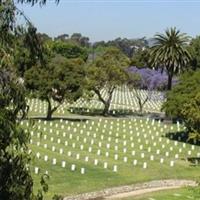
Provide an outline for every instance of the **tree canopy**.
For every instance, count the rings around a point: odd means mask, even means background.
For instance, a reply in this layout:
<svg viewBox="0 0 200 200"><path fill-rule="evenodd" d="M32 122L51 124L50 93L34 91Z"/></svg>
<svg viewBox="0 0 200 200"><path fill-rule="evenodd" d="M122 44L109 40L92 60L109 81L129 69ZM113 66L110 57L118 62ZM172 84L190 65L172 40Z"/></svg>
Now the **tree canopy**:
<svg viewBox="0 0 200 200"><path fill-rule="evenodd" d="M129 64L129 60L124 54L120 52L120 50L114 48L110 48L101 56L97 58L87 67L87 71L88 89L93 91L98 97L100 101L104 104L104 107L103 114L107 116L109 109L113 93L116 88L121 85L124 84L127 78L127 73L126 75L125 69ZM102 89L106 90L107 96L104 98L102 94Z"/></svg>
<svg viewBox="0 0 200 200"><path fill-rule="evenodd" d="M82 94L85 83L85 73L83 65L83 61L80 59L67 59L60 55L56 55L54 58L50 59L49 63L44 67L37 66L33 67L25 73L25 82L26 88L28 88L31 93L36 97L47 102L48 104L47 119L51 119L52 115L61 104L65 101L72 102L78 99ZM52 100L58 103L53 108Z"/></svg>
<svg viewBox="0 0 200 200"><path fill-rule="evenodd" d="M177 118L182 120L184 121L186 126L191 133L200 133L199 126L199 99L198 101L200 89L199 91L200 85L200 72L199 70L194 72L192 71L188 72L182 75L178 83L171 91L167 93L167 101L163 104L163 109L169 117Z"/></svg>
<svg viewBox="0 0 200 200"><path fill-rule="evenodd" d="M189 40L188 36L175 28L170 28L165 31L165 34L156 34L154 39L155 43L151 50L150 55L150 62L153 67L159 67L166 70L168 74L168 90L171 90L172 84L172 80L173 76L182 70L187 66L190 61L191 57L190 53L189 52L186 48Z"/></svg>

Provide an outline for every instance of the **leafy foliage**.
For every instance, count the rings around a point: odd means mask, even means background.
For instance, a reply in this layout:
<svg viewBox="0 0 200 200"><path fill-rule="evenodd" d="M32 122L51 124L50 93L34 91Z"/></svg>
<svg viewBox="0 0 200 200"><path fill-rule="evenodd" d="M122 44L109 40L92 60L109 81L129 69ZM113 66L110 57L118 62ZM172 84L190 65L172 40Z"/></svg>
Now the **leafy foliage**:
<svg viewBox="0 0 200 200"><path fill-rule="evenodd" d="M87 71L88 89L93 91L97 95L99 99L104 105L105 106L103 112L104 115L107 115L110 105L112 97L112 95L117 86L119 86L126 82L127 76L125 69L129 63L129 59L117 49L113 48L109 48L101 57L98 58L92 63L87 67ZM104 99L101 93L102 88L103 89L107 90L107 95L106 99Z"/></svg>
<svg viewBox="0 0 200 200"><path fill-rule="evenodd" d="M85 61L87 60L88 56L86 49L83 48L79 46L75 43L71 42L64 42L60 40L58 40L56 41L51 43L50 48L51 46L52 51L56 53L57 54L59 54L69 59L74 58L80 58L84 60Z"/></svg>
<svg viewBox="0 0 200 200"><path fill-rule="evenodd" d="M196 140L200 141L200 125L199 127L200 121L200 92L198 92L193 99L189 100L191 101L184 104L182 109L181 110L181 114L184 120L186 126L190 134L189 140L190 139Z"/></svg>
<svg viewBox="0 0 200 200"><path fill-rule="evenodd" d="M199 107L199 103L200 81L200 71L196 71L196 72L191 71L186 73L180 78L179 82L171 91L167 93L167 100L164 104L163 106L163 110L165 111L168 116L181 119L185 122L186 127L187 127L189 132L193 134L193 136L198 136L192 138L199 138Z"/></svg>
<svg viewBox="0 0 200 200"><path fill-rule="evenodd" d="M38 3L41 5L45 5L46 4L48 0L18 0L19 3L22 3L31 4L32 6ZM59 0L53 0L56 2L54 3L58 3L61 1Z"/></svg>
<svg viewBox="0 0 200 200"><path fill-rule="evenodd" d="M137 66L139 68L147 67L148 66L149 58L150 54L149 56L149 49L145 49L145 50L140 49L136 51L131 59L131 65L133 66Z"/></svg>
<svg viewBox="0 0 200 200"><path fill-rule="evenodd" d="M43 177L41 182L42 188L36 195L33 192L33 182L30 171L28 166L31 158L28 153L27 144L29 140L29 134L22 130L19 125L19 121L25 117L27 112L27 107L25 99L25 89L23 83L23 79L17 77L15 69L15 61L18 63L15 59L15 53L19 46L19 41L22 35L26 36L26 42L31 53L38 58L42 57L40 45L36 36L36 29L31 24L24 14L15 6L15 1L11 0L0 1L0 184L0 199L15 200L21 199L34 200L43 200L43 192L47 192L48 189L45 181ZM22 28L17 21L17 16L23 16L23 18L27 24ZM37 2L33 0L29 2ZM29 1L22 1L27 2Z"/></svg>
<svg viewBox="0 0 200 200"><path fill-rule="evenodd" d="M165 71L162 72L161 70L153 70L149 68L143 68L139 69L136 67L133 66L128 69L129 74L128 85L131 91L132 90L133 91L135 95L138 100L139 110L141 114L143 112L143 108L145 104L149 100L151 100L151 97L155 90L165 90L165 89L167 86L167 75ZM138 91L142 89L147 90L146 96L142 94L140 93L142 92ZM174 78L173 83L174 84L176 84L176 80Z"/></svg>
<svg viewBox="0 0 200 200"><path fill-rule="evenodd" d="M188 50L190 53L192 58L191 59L191 64L190 62L192 69L196 70L194 69L199 69L200 67L200 36L196 36L198 37L192 39L190 44L188 48Z"/></svg>
<svg viewBox="0 0 200 200"><path fill-rule="evenodd" d="M28 89L33 93L35 97L48 102L48 109L47 118L50 119L52 115L61 104L66 100L70 102L77 100L82 94L85 83L85 74L83 65L83 61L80 59L71 59L69 60L64 57L58 55L51 59L49 63L44 67L36 66L32 68L25 73L25 84ZM57 101L58 105L52 108L51 100Z"/></svg>
<svg viewBox="0 0 200 200"><path fill-rule="evenodd" d="M150 53L150 62L153 67L160 67L161 69L165 69L168 75L168 90L171 90L172 84L172 79L174 75L184 69L182 68L187 66L187 65L190 61L191 57L186 47L188 42L188 38L185 33L180 33L180 31L175 28L171 28L166 30L165 34L157 34L154 39L155 43Z"/></svg>
<svg viewBox="0 0 200 200"><path fill-rule="evenodd" d="M107 47L112 47L120 49L127 57L132 58L132 57L137 51L147 47L148 45L148 43L146 39L145 38L135 39L119 38L115 38L117 39L106 42L103 41L97 42L94 44L95 48L100 47L98 46Z"/></svg>

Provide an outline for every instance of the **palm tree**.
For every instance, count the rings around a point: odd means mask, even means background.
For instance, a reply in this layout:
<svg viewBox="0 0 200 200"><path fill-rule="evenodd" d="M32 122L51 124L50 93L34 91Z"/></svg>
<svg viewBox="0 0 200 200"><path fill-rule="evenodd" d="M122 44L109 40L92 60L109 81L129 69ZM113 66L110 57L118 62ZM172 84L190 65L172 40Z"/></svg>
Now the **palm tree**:
<svg viewBox="0 0 200 200"><path fill-rule="evenodd" d="M189 37L184 33L180 33L180 31L175 28L170 28L165 31L165 34L156 34L154 38L155 42L155 43L150 52L150 64L154 67L159 67L163 69L161 70L166 70L168 74L168 85L167 89L171 91L172 84L172 80L173 76L179 72L184 69L189 62L191 58L190 53L188 52L186 47L189 41Z"/></svg>

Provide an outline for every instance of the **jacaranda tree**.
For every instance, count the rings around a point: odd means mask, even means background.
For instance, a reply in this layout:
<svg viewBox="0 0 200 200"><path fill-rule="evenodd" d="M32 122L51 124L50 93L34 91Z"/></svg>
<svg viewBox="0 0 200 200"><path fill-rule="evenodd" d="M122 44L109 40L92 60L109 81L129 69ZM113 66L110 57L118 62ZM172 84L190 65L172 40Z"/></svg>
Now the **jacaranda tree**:
<svg viewBox="0 0 200 200"><path fill-rule="evenodd" d="M130 67L127 69L129 76L128 83L127 83L129 88L134 94L138 101L139 111L140 114L142 114L144 105L146 104L149 99L150 101L153 96L153 93L157 91L163 91L165 90L167 86L167 82L168 78L167 74L165 71L161 72L161 70L153 70L149 68L138 68L134 66ZM174 77L173 81L173 85L175 85L177 81ZM141 90L145 90L146 91L145 93L141 93Z"/></svg>

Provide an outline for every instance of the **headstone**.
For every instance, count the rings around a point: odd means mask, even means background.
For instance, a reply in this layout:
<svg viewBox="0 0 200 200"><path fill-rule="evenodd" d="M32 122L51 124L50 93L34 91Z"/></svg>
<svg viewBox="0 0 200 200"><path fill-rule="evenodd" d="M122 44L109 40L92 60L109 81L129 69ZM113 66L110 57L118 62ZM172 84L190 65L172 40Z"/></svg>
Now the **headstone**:
<svg viewBox="0 0 200 200"><path fill-rule="evenodd" d="M104 162L104 169L107 169L108 165L108 163L106 162Z"/></svg>
<svg viewBox="0 0 200 200"><path fill-rule="evenodd" d="M98 165L98 159L95 159L94 161L94 165Z"/></svg>
<svg viewBox="0 0 200 200"><path fill-rule="evenodd" d="M143 164L143 169L146 169L147 167L147 163L145 161Z"/></svg>
<svg viewBox="0 0 200 200"><path fill-rule="evenodd" d="M35 174L38 174L39 172L39 168L37 167L34 168Z"/></svg>
<svg viewBox="0 0 200 200"><path fill-rule="evenodd" d="M85 162L88 162L89 158L87 155L85 158Z"/></svg>
<svg viewBox="0 0 200 200"><path fill-rule="evenodd" d="M113 168L113 172L117 172L118 168L117 170L117 165L114 165Z"/></svg>
<svg viewBox="0 0 200 200"><path fill-rule="evenodd" d="M73 163L71 166L71 171L75 171L76 167L75 163L74 165Z"/></svg>
<svg viewBox="0 0 200 200"><path fill-rule="evenodd" d="M46 154L44 157L44 161L47 162L48 160L48 156Z"/></svg>
<svg viewBox="0 0 200 200"><path fill-rule="evenodd" d="M85 168L81 168L81 174L85 174Z"/></svg>
<svg viewBox="0 0 200 200"><path fill-rule="evenodd" d="M137 164L137 160L133 160L133 165L136 166Z"/></svg>
<svg viewBox="0 0 200 200"><path fill-rule="evenodd" d="M64 161L62 161L62 167L65 168L66 166L66 162Z"/></svg>
<svg viewBox="0 0 200 200"><path fill-rule="evenodd" d="M56 165L56 158L53 158L52 163L54 165Z"/></svg>

